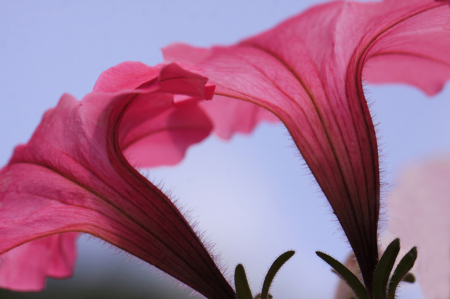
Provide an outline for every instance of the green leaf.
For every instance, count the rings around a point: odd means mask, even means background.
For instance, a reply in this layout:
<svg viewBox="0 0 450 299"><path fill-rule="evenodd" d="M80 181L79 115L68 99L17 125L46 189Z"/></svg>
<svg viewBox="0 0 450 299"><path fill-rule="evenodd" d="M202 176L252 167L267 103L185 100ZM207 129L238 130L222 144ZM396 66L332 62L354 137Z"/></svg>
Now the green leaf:
<svg viewBox="0 0 450 299"><path fill-rule="evenodd" d="M410 273L408 273L414 265L417 258L417 248L413 247L402 259L395 270L393 274L389 284L388 295L388 299L394 299L396 290L398 286L402 280L409 281L405 279L409 279L411 282L411 277L406 276L412 276L413 283L415 280L414 276Z"/></svg>
<svg viewBox="0 0 450 299"><path fill-rule="evenodd" d="M369 294L363 285L357 277L347 268L341 263L330 256L322 252L316 251L316 254L331 266L339 275L349 286L353 291L358 298L359 299L370 299Z"/></svg>
<svg viewBox="0 0 450 299"><path fill-rule="evenodd" d="M400 242L398 238L389 244L378 263L374 274L373 289L373 299L386 299L387 293L387 287L391 273L397 257L400 250Z"/></svg>
<svg viewBox="0 0 450 299"><path fill-rule="evenodd" d="M261 295L261 299L268 299L269 291L269 289L272 283L275 276L280 269L295 253L295 251L287 251L281 255L277 258L269 269L264 281Z"/></svg>
<svg viewBox="0 0 450 299"><path fill-rule="evenodd" d="M246 275L245 270L242 264L238 264L236 267L235 272L235 282L236 292L238 299L253 299L253 298L248 282Z"/></svg>

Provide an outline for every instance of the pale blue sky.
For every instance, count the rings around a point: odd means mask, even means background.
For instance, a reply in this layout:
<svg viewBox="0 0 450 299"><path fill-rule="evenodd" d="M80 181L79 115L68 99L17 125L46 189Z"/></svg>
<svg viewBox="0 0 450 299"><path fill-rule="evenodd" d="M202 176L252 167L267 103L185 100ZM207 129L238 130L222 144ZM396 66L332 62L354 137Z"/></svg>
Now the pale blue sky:
<svg viewBox="0 0 450 299"><path fill-rule="evenodd" d="M199 46L208 46L214 44L229 44L269 28L288 17L319 1L277 1L273 0L219 1L203 0L125 1L14 1L1 0L0 5L0 135L2 142L0 149L0 163L7 163L15 144L26 142L39 122L43 112L56 104L62 93L68 92L80 99L91 90L100 73L110 67L127 60L136 60L152 65L162 61L159 49L173 42L184 42ZM276 278L273 290L274 298L332 298L336 280L327 265L314 255L314 251L322 250L342 260L349 250L324 198L308 172L282 125L261 125L251 137L239 136L226 143L212 138L190 150L185 160L178 167L149 170L149 178L162 181L183 206L187 207L223 258L231 273L237 263L242 262L246 267L252 288L256 292L270 263L283 251L294 249L297 253ZM397 174L408 162L441 152L447 152L450 148L449 87L431 101L416 89L394 86L377 87L367 86L367 96L372 101L384 155L382 159L385 181L393 186ZM113 265L124 279L137 276L144 282L153 275L151 271L141 271L142 266L132 263L120 268L127 260L120 255L114 255L98 242L83 238L80 242L80 260L75 279L89 275L100 275L103 269L111 270L107 265ZM405 298L414 299L422 298L416 286L406 288Z"/></svg>

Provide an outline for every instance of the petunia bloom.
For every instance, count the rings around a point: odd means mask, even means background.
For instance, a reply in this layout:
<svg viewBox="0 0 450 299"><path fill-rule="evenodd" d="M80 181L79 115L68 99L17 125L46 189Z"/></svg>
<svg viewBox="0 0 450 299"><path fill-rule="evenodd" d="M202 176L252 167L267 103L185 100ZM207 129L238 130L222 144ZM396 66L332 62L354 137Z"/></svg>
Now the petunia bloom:
<svg viewBox="0 0 450 299"><path fill-rule="evenodd" d="M450 286L448 282L450 278L450 258L448 253L450 249L450 240L449 236L450 224L449 214L450 210L450 157L444 156L425 161L416 162L408 167L401 175L397 184L387 199L391 216L389 223L389 231L399 236L405 244L418 246L419 258L415 267L418 280L426 298L441 299L450 298Z"/></svg>
<svg viewBox="0 0 450 299"><path fill-rule="evenodd" d="M282 23L273 29L229 47L214 47L210 49L199 49L177 43L164 49L165 61L170 62L175 61L194 72L204 75L216 86L214 101L234 104L236 99L253 103L272 112L283 121L330 204L342 227L356 256L366 286L370 292L374 270L378 261L378 224L380 204L380 181L378 148L375 129L363 89L363 79L373 83L400 82L415 85L430 95L437 93L450 77L450 6L448 1L420 0L386 0L381 2L363 3L344 1L337 1L313 7L304 13ZM228 126L218 113L215 125Z"/></svg>
<svg viewBox="0 0 450 299"><path fill-rule="evenodd" d="M130 163L136 166L154 166L160 164L173 164L181 160L187 147L204 139L212 131L212 124L207 116L198 105L201 100L211 98L214 87L210 85L205 88L206 78L187 71L175 64L152 68L152 75L136 89L120 89L115 92L92 92L79 101L67 94L63 95L57 106L46 112L40 124L27 144L18 146L8 164L0 172L0 250L2 262L0 266L0 286L18 290L42 290L45 277L66 277L72 273L75 255L74 243L77 232L85 232L100 238L126 251L151 264L191 287L208 298L234 298L234 291L218 269L212 257L192 228L169 198L139 173Z"/></svg>

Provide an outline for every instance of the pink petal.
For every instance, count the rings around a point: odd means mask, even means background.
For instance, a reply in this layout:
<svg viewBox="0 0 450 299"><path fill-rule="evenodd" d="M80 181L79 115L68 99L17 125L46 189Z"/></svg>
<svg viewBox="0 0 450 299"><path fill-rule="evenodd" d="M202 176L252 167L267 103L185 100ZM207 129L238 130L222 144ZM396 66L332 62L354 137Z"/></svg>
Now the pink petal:
<svg viewBox="0 0 450 299"><path fill-rule="evenodd" d="M233 46L207 49L196 49L186 45L172 45L164 50L165 61L178 61L185 67L210 79L222 101L239 99L262 106L277 115L284 123L331 205L344 230L356 256L367 287L371 288L372 276L378 259L377 244L380 191L380 185L377 141L374 128L362 87L362 70L366 77L375 82L399 81L417 85L430 93L436 92L448 78L450 53L449 40L450 10L447 2L437 2L429 0L417 0L409 1L389 0L384 2L363 3L338 1L314 7L302 14L284 22L273 29ZM416 68L423 67L425 62L427 66L425 74L431 75L421 83L406 67L409 63ZM389 65L398 53L390 53L392 49L405 52L395 66L405 65L394 72ZM422 54L428 56L424 59L416 59ZM428 38L428 32L432 32L433 38Z"/></svg>
<svg viewBox="0 0 450 299"><path fill-rule="evenodd" d="M389 231L400 238L402 242L402 247L407 247L417 246L419 255L415 267L418 281L426 297L436 299L445 299L450 297L450 237L450 219L449 215L450 209L450 157L442 157L442 158L415 164L407 168L402 174L397 185L388 198L389 210L391 215L389 225Z"/></svg>
<svg viewBox="0 0 450 299"><path fill-rule="evenodd" d="M140 62L124 62L110 68L102 73L95 84L93 90L95 92L116 92L129 89L135 89L146 82L155 78L159 73L161 66L150 67Z"/></svg>
<svg viewBox="0 0 450 299"><path fill-rule="evenodd" d="M264 109L252 103L226 97L215 95L213 101L199 103L200 105L210 118L213 124L213 128L214 133L223 139L229 139L236 133L242 133L247 134L252 132L253 130L260 122L265 121L273 123L279 122L279 119L275 115Z"/></svg>
<svg viewBox="0 0 450 299"><path fill-rule="evenodd" d="M362 76L371 83L405 83L413 85L421 89L430 96L439 92L450 78L450 59L449 55L450 41L450 33L449 14L450 6L446 0L430 5L430 1L417 0L413 1L404 1L388 0L382 9L386 11L393 10L399 23L386 31L372 44L367 56L369 57ZM381 22L385 16L381 14L375 17ZM408 13L403 16L396 11ZM438 4L440 8L432 8ZM414 8L411 12L411 3Z"/></svg>
<svg viewBox="0 0 450 299"><path fill-rule="evenodd" d="M0 256L0 287L21 291L39 291L43 289L46 277L57 278L67 278L71 276L75 266L76 254L76 239L79 233L71 232L44 237L21 245L5 253Z"/></svg>
<svg viewBox="0 0 450 299"><path fill-rule="evenodd" d="M132 167L123 155L129 153L131 159L139 159L143 153L140 149L143 143L153 146L154 142L163 142L168 149L172 143L175 148L171 153L183 151L184 147L208 136L212 127L208 118L198 107L198 102L205 98L205 78L184 70L177 65L171 64L158 69L157 75L149 81L142 83L139 89L121 91L113 93L93 92L80 101L67 94L62 97L57 107L46 112L41 123L28 143L17 147L8 165L0 171L0 252L5 252L24 243L57 233L78 231L92 234L146 261L191 287L208 298L233 298L234 292L219 270L198 237L170 199ZM173 158L159 154L161 161L150 158L142 164L173 162ZM185 133L181 148L170 138L178 138L181 130ZM178 104L174 102L174 95L182 95L189 99ZM41 273L41 281L47 273Z"/></svg>
<svg viewBox="0 0 450 299"><path fill-rule="evenodd" d="M216 94L214 101L208 102L201 102L200 105L210 118L213 123L213 131L220 137L224 139L230 139L234 133L249 133L262 121L275 122L279 121L277 117L271 113L257 105L236 99L224 98ZM149 79L154 77L155 69L139 62L124 62L103 72L97 81L94 87L94 91L116 92L116 91L136 88ZM202 52L194 51L192 59L199 59L202 57L195 57ZM186 47L186 51L189 51L189 47ZM159 149L164 152L163 148ZM152 165L143 165L146 166L154 166ZM180 47L185 47L181 44Z"/></svg>

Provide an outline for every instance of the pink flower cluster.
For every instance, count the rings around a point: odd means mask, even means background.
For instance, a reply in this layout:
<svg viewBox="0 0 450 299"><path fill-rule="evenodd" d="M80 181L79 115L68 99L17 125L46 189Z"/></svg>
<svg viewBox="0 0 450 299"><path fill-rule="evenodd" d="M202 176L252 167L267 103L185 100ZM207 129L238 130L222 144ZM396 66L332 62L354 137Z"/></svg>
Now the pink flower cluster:
<svg viewBox="0 0 450 299"><path fill-rule="evenodd" d="M152 67L136 62L124 62L101 74L92 92L79 101L65 93L56 107L46 112L40 124L27 144L18 146L9 162L0 172L0 286L18 291L43 290L46 277L64 278L71 275L76 255L75 242L78 232L92 234L148 262L209 298L235 298L235 292L217 267L214 260L192 228L168 197L138 172L132 165L147 167L176 164L183 159L186 149L213 133L226 139L238 132L251 132L260 121L283 122L330 204L353 249L366 285L369 289L378 260L378 224L380 204L380 182L377 138L363 89L363 80L374 83L400 82L414 85L430 95L440 91L450 76L450 8L448 1L422 0L386 0L366 3L338 1L316 6L268 31L232 46L201 49L179 44L169 46L164 51L165 63Z"/></svg>

